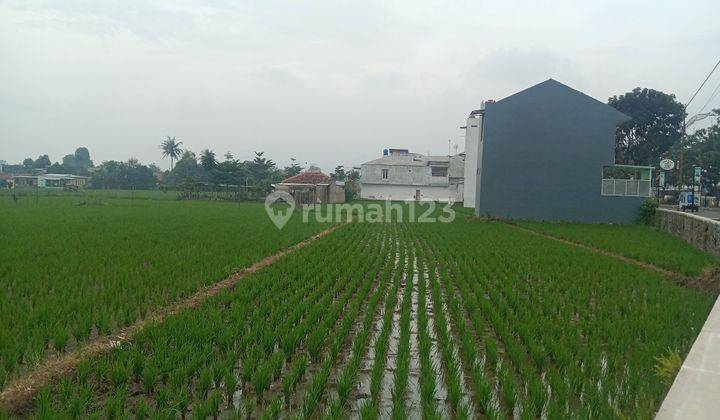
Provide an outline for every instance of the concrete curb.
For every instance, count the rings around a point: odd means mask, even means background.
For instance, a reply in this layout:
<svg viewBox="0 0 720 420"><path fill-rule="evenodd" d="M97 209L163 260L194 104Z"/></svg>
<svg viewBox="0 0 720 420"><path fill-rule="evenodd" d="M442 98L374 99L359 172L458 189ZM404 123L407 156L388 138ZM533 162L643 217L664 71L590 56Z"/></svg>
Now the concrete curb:
<svg viewBox="0 0 720 420"><path fill-rule="evenodd" d="M683 364L657 414L656 419L717 419L720 413L720 297L715 303L708 317Z"/></svg>

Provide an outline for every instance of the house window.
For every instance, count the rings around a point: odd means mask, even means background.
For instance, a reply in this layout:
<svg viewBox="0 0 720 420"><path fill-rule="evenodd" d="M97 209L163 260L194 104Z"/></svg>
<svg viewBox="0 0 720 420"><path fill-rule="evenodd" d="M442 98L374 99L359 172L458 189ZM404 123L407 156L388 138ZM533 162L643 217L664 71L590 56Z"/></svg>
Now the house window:
<svg viewBox="0 0 720 420"><path fill-rule="evenodd" d="M431 176L434 177L447 177L448 172L448 168L446 167L431 167Z"/></svg>
<svg viewBox="0 0 720 420"><path fill-rule="evenodd" d="M389 170L387 169L382 169L382 179L388 179L389 177Z"/></svg>

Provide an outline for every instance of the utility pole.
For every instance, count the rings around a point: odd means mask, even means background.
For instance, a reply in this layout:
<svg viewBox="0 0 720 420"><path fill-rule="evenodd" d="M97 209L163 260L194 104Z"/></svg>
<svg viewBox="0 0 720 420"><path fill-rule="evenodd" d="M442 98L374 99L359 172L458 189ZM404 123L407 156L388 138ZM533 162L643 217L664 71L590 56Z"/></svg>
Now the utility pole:
<svg viewBox="0 0 720 420"><path fill-rule="evenodd" d="M683 125L683 133L681 134L680 145L680 151L678 163L678 188L682 190L683 182L682 171L684 155L684 140L685 132L684 123Z"/></svg>

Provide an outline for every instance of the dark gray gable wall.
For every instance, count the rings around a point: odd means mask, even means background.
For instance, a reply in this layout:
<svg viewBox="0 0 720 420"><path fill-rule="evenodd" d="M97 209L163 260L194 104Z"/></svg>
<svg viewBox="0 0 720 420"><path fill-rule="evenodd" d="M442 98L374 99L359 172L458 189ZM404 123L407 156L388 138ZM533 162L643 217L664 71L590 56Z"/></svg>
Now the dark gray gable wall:
<svg viewBox="0 0 720 420"><path fill-rule="evenodd" d="M558 82L551 79L494 103L486 105L483 133L481 162L479 162L476 202L476 215L531 220L631 223L635 218L641 197L601 197L602 166L614 164L615 127L627 117L613 108Z"/></svg>

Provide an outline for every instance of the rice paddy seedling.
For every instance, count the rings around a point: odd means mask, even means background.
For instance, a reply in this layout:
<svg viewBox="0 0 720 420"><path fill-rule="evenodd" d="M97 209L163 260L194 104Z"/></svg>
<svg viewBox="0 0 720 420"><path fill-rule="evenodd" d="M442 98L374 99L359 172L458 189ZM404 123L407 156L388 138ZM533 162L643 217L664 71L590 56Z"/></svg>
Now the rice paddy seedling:
<svg viewBox="0 0 720 420"><path fill-rule="evenodd" d="M378 393L384 373L386 362L386 357L393 320L393 310L396 304L398 291L400 286L400 281L405 265L405 253L404 248L401 248L397 258L399 262L393 277L392 287L389 293L389 298L386 300L381 331L375 344L375 354L370 387L372 401L377 401Z"/></svg>
<svg viewBox="0 0 720 420"><path fill-rule="evenodd" d="M373 420L377 418L377 414L376 409L372 401L368 401L364 403L361 407L360 412L360 418L363 420Z"/></svg>
<svg viewBox="0 0 720 420"><path fill-rule="evenodd" d="M409 366L410 358L410 318L412 299L414 257L412 253L408 253L408 260L404 274L404 289L400 311L400 333L393 382L394 388L392 393L393 403L393 418L405 418L407 415L404 396L408 381Z"/></svg>
<svg viewBox="0 0 720 420"><path fill-rule="evenodd" d="M225 373L224 379L224 383L225 389L228 408L232 406L233 400L234 395L237 388L238 381L235 375L231 370Z"/></svg>
<svg viewBox="0 0 720 420"><path fill-rule="evenodd" d="M307 358L301 354L293 361L290 370L283 379L283 391L286 403L289 403L291 394L294 392L297 384L306 370L307 366Z"/></svg>
<svg viewBox="0 0 720 420"><path fill-rule="evenodd" d="M173 399L175 403L175 407L180 415L181 418L184 418L187 411L190 405L191 399L191 393L188 385L182 385L179 390L176 391ZM232 397L230 397L228 401L232 401Z"/></svg>
<svg viewBox="0 0 720 420"><path fill-rule="evenodd" d="M255 371L253 375L252 382L253 387L259 403L263 403L263 394L265 390L267 390L270 385L272 378L272 371L270 367L265 365L260 365Z"/></svg>
<svg viewBox="0 0 720 420"><path fill-rule="evenodd" d="M418 341L420 365L420 383L421 405L423 417L431 419L440 417L435 405L436 379L430 355L431 349L431 339L428 330L428 325L426 299L425 259L422 249L418 249L419 258L417 259L418 279Z"/></svg>
<svg viewBox="0 0 720 420"><path fill-rule="evenodd" d="M268 409L263 412L261 416L262 419L274 420L278 419L282 406L282 399L275 398L270 401L268 405Z"/></svg>
<svg viewBox="0 0 720 420"><path fill-rule="evenodd" d="M135 405L134 410L134 418L139 419L144 419L149 417L150 409L147 403L144 399L140 399ZM181 416L182 416L184 412L181 412Z"/></svg>
<svg viewBox="0 0 720 420"><path fill-rule="evenodd" d="M316 407L325 388L326 381L329 376L332 365L331 359L327 358L323 363L319 370L313 377L309 387L303 399L301 413L305 419L311 418Z"/></svg>
<svg viewBox="0 0 720 420"><path fill-rule="evenodd" d="M365 354L369 343L371 330L375 319L377 310L383 298L387 299L387 291L392 271L395 267L391 264L385 264L384 269L378 273L375 290L369 301L367 309L362 320L361 329L354 338L352 342L352 352L349 360L340 374L337 385L337 398L332 399L329 405L328 414L328 418L338 419L342 418L346 403L356 381L362 358ZM385 243L383 247L387 246L388 248L382 257L387 258L388 255L392 256L396 249Z"/></svg>
<svg viewBox="0 0 720 420"><path fill-rule="evenodd" d="M209 414L214 418L212 419L217 419L220 413L220 409L222 398L220 393L217 389L213 389L208 397L206 404L207 410Z"/></svg>

